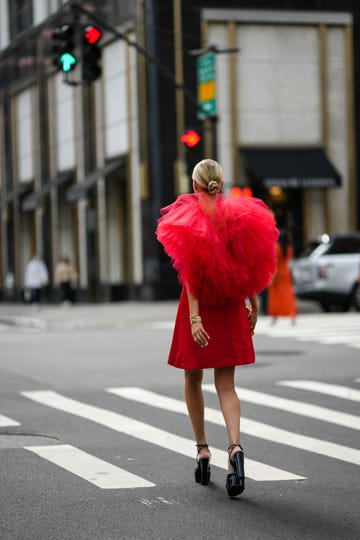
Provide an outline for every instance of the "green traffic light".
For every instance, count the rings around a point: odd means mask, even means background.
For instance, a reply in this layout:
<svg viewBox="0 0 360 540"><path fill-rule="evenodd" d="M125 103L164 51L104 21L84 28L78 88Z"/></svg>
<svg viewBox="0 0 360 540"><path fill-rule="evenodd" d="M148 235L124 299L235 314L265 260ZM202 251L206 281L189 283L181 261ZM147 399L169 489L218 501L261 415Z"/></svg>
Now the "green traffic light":
<svg viewBox="0 0 360 540"><path fill-rule="evenodd" d="M62 70L66 73L72 70L75 66L77 62L77 60L75 56L68 52L65 53L60 56L60 62L62 66Z"/></svg>

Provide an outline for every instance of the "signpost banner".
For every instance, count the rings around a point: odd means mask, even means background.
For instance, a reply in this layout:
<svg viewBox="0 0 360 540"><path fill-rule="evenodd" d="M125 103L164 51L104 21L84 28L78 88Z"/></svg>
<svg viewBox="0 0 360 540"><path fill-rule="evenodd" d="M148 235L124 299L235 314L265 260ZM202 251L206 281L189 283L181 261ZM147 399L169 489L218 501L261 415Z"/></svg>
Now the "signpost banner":
<svg viewBox="0 0 360 540"><path fill-rule="evenodd" d="M207 53L197 58L197 75L198 97L198 118L203 119L209 116L216 116L216 84L215 61L215 55L212 53Z"/></svg>

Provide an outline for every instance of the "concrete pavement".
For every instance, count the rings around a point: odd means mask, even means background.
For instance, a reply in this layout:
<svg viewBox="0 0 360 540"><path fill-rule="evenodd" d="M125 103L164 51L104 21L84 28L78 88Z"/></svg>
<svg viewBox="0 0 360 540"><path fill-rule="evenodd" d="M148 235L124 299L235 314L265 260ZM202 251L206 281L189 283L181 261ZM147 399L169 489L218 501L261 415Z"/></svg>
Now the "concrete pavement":
<svg viewBox="0 0 360 540"><path fill-rule="evenodd" d="M20 303L0 303L0 324L36 327L40 328L45 325L55 325L59 322L66 320L70 325L85 321L92 324L103 324L114 325L132 321L171 320L175 317L177 306L177 300L147 302L131 301L112 303L91 304L89 303L75 304L71 306L52 304L43 304L36 306ZM321 311L315 303L299 301L298 305L299 313L317 313Z"/></svg>

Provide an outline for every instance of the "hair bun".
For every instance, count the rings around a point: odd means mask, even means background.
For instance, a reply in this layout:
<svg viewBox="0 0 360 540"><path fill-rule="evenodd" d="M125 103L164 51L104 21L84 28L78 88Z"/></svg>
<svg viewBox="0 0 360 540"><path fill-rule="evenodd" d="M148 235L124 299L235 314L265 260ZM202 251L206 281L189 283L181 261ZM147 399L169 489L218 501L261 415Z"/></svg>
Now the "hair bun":
<svg viewBox="0 0 360 540"><path fill-rule="evenodd" d="M211 180L208 184L207 189L209 193L218 193L219 191L219 187L218 183L214 180Z"/></svg>

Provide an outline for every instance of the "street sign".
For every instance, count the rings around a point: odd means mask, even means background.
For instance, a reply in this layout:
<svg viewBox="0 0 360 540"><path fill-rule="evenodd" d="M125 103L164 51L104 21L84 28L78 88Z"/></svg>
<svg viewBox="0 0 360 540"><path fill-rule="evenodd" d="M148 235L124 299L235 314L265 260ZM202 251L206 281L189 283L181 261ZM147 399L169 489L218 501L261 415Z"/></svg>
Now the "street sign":
<svg viewBox="0 0 360 540"><path fill-rule="evenodd" d="M197 75L198 97L198 118L202 119L207 117L216 115L216 84L215 61L215 55L212 53L208 53L197 57Z"/></svg>

